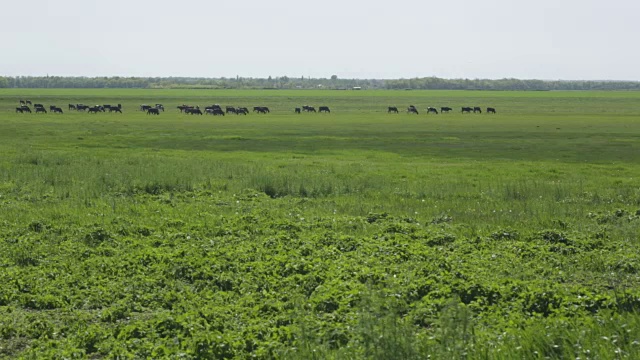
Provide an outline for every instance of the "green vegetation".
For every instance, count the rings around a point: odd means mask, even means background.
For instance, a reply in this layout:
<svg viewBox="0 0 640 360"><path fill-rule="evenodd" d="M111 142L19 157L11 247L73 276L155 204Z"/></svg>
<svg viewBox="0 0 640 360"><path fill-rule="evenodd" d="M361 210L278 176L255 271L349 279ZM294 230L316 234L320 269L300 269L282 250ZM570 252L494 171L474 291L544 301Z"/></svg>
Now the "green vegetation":
<svg viewBox="0 0 640 360"><path fill-rule="evenodd" d="M510 359L634 359L640 357L640 251L640 92L596 92L318 91L1 89L0 98L0 358L233 358ZM175 107L183 103L196 105L269 106L271 114L221 117L181 115ZM124 114L66 112L68 103L123 104ZM19 99L64 107L65 114L15 114ZM450 114L386 114L387 105L404 109L409 105L455 108ZM331 114L294 114L292 108L306 104L331 106ZM136 110L140 104L163 103L168 111L153 117ZM498 114L460 114L460 106L496 107Z"/></svg>
<svg viewBox="0 0 640 360"><path fill-rule="evenodd" d="M512 91L533 90L539 91L562 90L640 90L640 81L595 81L515 79L511 78L499 79L446 79L434 77L403 79L340 79L336 74L328 78L317 78L280 76L264 78L248 78L244 77L228 78L151 77L88 77L36 76L0 77L0 88L20 88L24 89L35 88L43 89L56 88L118 88L129 89L136 88L159 89L303 89L337 89L344 90L359 87L363 89L381 89L410 90L414 89L431 90L504 90Z"/></svg>

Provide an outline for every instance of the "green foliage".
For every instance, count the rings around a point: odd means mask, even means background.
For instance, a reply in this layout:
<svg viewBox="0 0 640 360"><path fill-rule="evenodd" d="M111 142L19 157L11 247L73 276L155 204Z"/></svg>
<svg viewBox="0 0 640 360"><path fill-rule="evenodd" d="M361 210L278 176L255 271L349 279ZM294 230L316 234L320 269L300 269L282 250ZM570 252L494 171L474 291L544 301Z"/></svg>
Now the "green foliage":
<svg viewBox="0 0 640 360"><path fill-rule="evenodd" d="M631 359L640 357L639 206L638 95L632 92L592 93L427 92L217 91L159 90L0 90L0 109L6 112L0 138L0 270L0 358L246 358L505 359L552 358ZM25 96L43 103L123 103L125 114L15 114L11 109ZM500 114L479 116L454 113L429 117L386 113L386 104L497 104ZM220 118L184 116L171 108L181 103L262 104L273 108L270 114ZM140 103L164 102L168 110L154 120L134 110ZM292 114L293 105L322 103L332 107L332 114Z"/></svg>

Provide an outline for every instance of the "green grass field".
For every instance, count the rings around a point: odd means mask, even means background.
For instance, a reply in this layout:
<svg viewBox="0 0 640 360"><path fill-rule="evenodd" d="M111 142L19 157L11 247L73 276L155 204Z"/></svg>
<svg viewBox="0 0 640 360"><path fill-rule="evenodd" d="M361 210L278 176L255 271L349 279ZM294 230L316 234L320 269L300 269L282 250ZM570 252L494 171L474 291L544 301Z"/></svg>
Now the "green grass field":
<svg viewBox="0 0 640 360"><path fill-rule="evenodd" d="M640 251L640 92L341 91L0 89L0 358L279 358L466 359L632 359L640 357ZM272 113L218 117L180 114L175 106L181 105L268 106ZM65 114L15 114L19 99L63 107ZM124 114L67 112L68 104L122 104ZM329 105L332 114L293 114L294 107ZM137 111L140 104L163 103L167 110L156 117ZM496 107L497 114L460 114L461 106ZM387 114L388 105L403 109L415 104L421 115ZM450 114L426 115L426 106L454 108Z"/></svg>

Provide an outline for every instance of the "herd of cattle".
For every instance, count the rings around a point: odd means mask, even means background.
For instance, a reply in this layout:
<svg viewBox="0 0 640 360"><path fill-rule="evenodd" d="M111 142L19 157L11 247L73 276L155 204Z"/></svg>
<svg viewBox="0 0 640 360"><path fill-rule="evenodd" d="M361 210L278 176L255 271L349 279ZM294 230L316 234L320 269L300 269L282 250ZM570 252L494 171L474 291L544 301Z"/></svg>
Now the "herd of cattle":
<svg viewBox="0 0 640 360"><path fill-rule="evenodd" d="M219 104L210 105L204 108L204 112L197 106L182 104L176 108L182 113L192 115L201 115L205 114L217 116L232 113L238 115L248 115L249 109L245 107L238 107L226 106L224 110ZM82 104L68 104L68 110L83 111L90 113L107 112L113 112L122 113L122 104L112 105L107 104L90 106ZM36 113L47 113L45 106L41 104L34 104L29 100L20 100L20 106L16 108L16 112L23 113L33 113L29 105L34 107ZM140 111L146 112L147 115L158 115L166 110L162 104L148 105L143 103L140 107ZM309 112L329 113L331 112L328 106L320 106L317 111L313 106L305 105L294 109L295 113ZM481 107L461 107L461 113L482 113ZM269 107L264 106L255 106L252 111L261 114L265 114L270 113ZM48 110L53 113L63 113L63 109L52 104ZM408 113L419 114L418 109L413 105L409 105L406 111ZM393 106L389 106L387 113L399 113L398 107ZM438 110L433 107L426 107L427 114L431 113L438 114ZM451 107L440 107L440 113L447 113L453 110ZM496 113L496 109L492 107L486 107L486 113Z"/></svg>
<svg viewBox="0 0 640 360"><path fill-rule="evenodd" d="M482 113L481 107L462 107L461 110L462 113ZM410 105L407 109L407 113L419 114L418 109L414 105ZM438 114L438 110L433 107L426 107L427 114L431 113ZM440 107L440 113L447 113L453 110L451 107ZM390 106L388 109L388 113L399 113L398 108L394 106ZM491 113L496 114L496 109L492 107L486 107L486 113Z"/></svg>

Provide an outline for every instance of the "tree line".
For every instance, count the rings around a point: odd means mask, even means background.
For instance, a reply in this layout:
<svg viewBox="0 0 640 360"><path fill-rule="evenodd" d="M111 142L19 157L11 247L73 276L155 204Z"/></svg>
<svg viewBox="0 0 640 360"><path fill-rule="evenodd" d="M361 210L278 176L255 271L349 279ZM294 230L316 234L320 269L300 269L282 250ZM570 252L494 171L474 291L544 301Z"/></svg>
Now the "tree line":
<svg viewBox="0 0 640 360"><path fill-rule="evenodd" d="M521 90L538 91L561 90L640 90L640 82L636 81L527 80L510 78L500 79L448 79L433 77L402 79L341 79L334 75L328 78L292 77L287 76L262 78L243 77L229 78L166 77L84 77L38 76L0 77L0 88L140 88L161 89L178 88L209 89L333 89L385 89L408 90L416 89L443 90Z"/></svg>

